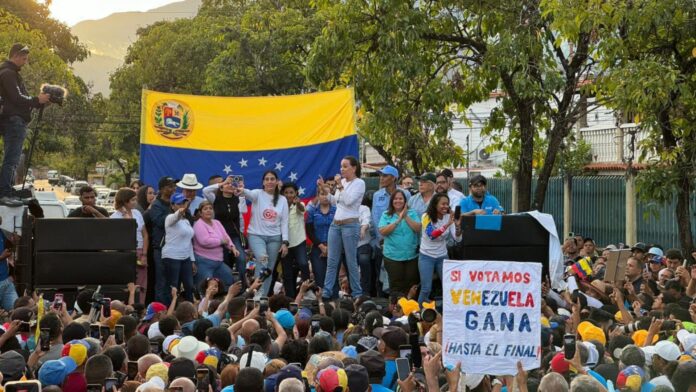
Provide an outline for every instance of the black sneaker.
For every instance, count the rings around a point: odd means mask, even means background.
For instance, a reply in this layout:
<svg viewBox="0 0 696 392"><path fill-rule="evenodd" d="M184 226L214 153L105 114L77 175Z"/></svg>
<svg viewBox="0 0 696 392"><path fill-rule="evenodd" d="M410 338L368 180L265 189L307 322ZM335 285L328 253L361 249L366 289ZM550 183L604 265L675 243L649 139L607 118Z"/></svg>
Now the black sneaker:
<svg viewBox="0 0 696 392"><path fill-rule="evenodd" d="M10 207L18 207L23 205L23 202L19 199L15 197L10 197L6 196L1 198L0 199L0 205L4 205Z"/></svg>

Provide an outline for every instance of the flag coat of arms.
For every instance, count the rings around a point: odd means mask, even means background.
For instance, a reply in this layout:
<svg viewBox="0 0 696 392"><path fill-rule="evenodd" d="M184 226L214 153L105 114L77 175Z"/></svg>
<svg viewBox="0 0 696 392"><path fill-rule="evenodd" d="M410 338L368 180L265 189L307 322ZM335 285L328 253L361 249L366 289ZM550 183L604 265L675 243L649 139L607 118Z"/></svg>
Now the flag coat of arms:
<svg viewBox="0 0 696 392"><path fill-rule="evenodd" d="M283 183L295 182L303 199L316 195L316 181L319 177L330 178L339 173L341 159L348 155L358 156L358 144L355 125L354 97L352 89L341 89L328 92L274 97L216 97L173 94L142 90L140 177L145 183L156 185L161 176L180 178L185 173L195 173L199 181L207 185L207 179L213 175L243 176L246 188L261 188L263 173L268 170L275 171Z"/></svg>

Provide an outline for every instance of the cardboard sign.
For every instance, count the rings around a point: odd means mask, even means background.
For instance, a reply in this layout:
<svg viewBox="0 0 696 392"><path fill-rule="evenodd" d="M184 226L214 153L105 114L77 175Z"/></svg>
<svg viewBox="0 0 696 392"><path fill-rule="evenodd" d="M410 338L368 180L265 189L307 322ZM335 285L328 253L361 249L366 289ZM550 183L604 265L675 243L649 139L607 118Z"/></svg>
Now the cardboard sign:
<svg viewBox="0 0 696 392"><path fill-rule="evenodd" d="M625 280L625 273L628 259L632 254L631 250L625 249L621 250L616 250L610 251L607 259L605 272L604 281L613 283Z"/></svg>
<svg viewBox="0 0 696 392"><path fill-rule="evenodd" d="M523 368L528 371L539 367L541 358L541 263L493 261L463 261L445 260L443 267L443 360L445 367L453 367L460 361L464 373L503 375L513 375L517 373L517 362L521 361Z"/></svg>

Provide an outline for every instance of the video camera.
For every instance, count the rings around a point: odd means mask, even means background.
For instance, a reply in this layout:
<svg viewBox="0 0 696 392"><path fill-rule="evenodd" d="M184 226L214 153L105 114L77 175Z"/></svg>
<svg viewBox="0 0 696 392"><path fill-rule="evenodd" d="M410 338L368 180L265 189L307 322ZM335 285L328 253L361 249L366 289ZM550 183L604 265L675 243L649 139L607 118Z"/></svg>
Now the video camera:
<svg viewBox="0 0 696 392"><path fill-rule="evenodd" d="M67 95L67 90L60 86L48 84L43 84L41 87L41 93L49 95L49 102L62 106L64 100Z"/></svg>

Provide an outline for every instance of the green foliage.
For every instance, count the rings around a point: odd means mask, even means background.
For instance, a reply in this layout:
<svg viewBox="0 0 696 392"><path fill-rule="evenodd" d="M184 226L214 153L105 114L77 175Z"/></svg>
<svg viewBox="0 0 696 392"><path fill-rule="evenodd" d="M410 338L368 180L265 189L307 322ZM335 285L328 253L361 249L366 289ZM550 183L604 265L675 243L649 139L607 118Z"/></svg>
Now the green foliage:
<svg viewBox="0 0 696 392"><path fill-rule="evenodd" d="M102 147L93 144L95 137L91 133L99 127L94 123L96 106L102 97L89 98L87 87L82 80L75 76L67 65L65 59L61 58L54 42L50 41L41 30L32 28L33 25L51 26L55 21L46 19L41 24L41 13L31 16L31 23L4 10L0 10L0 47L9 48L13 42L23 42L31 47L29 64L23 67L21 73L30 94L37 95L41 84L46 82L67 87L69 94L63 106L51 105L46 108L41 123L33 122L30 126L34 131L24 144L27 150L36 131L39 135L32 158L31 166L41 166L48 165L66 174L86 178L86 173L93 168L100 154L98 150ZM33 1L22 2L22 6L30 6ZM19 7L17 2L8 3Z"/></svg>
<svg viewBox="0 0 696 392"><path fill-rule="evenodd" d="M605 75L598 80L597 95L611 97L611 105L618 110L628 113L636 113L640 119L642 129L647 131L648 135L640 144L640 160L647 164L648 168L640 172L637 178L638 195L642 200L663 203L676 199L675 217L679 228L680 242L685 254L690 254L693 247L690 220L691 216L689 199L693 190L696 171L696 67L696 58L693 51L696 46L696 31L693 23L696 17L696 3L676 0L651 1L646 0L627 2L613 1L613 11L618 22L617 34L608 37L600 44L601 68Z"/></svg>
<svg viewBox="0 0 696 392"><path fill-rule="evenodd" d="M6 11L18 17L28 30L35 30L42 33L46 40L46 44L64 61L71 63L85 59L89 53L85 45L79 42L77 38L71 34L69 27L62 23L50 17L50 12L48 8L49 2L39 2L36 0L2 0L2 8ZM0 50L4 52L10 46L3 46Z"/></svg>

